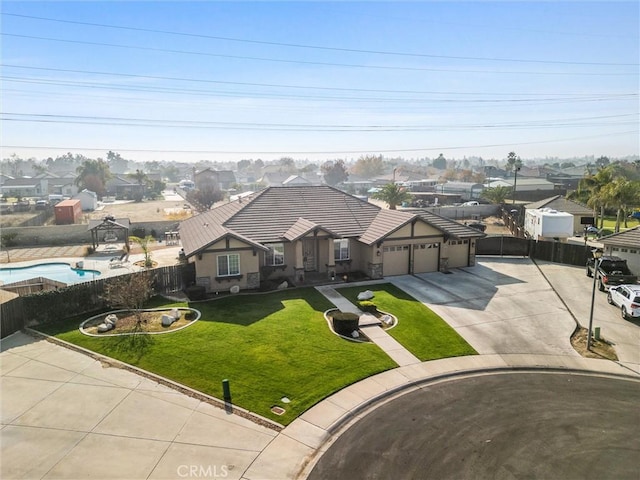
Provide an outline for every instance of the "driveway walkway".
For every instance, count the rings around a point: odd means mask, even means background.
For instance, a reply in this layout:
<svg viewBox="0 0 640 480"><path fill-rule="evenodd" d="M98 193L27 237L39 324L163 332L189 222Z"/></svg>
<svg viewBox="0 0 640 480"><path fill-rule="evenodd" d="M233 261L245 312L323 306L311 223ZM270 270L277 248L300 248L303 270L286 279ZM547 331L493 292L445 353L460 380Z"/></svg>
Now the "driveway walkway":
<svg viewBox="0 0 640 480"><path fill-rule="evenodd" d="M481 259L475 267L452 270L451 275L438 272L408 276L390 277L390 282L426 304L446 321L481 354L538 354L580 356L570 345L570 337L576 326L574 319L534 263L528 259L493 257L485 260Z"/></svg>

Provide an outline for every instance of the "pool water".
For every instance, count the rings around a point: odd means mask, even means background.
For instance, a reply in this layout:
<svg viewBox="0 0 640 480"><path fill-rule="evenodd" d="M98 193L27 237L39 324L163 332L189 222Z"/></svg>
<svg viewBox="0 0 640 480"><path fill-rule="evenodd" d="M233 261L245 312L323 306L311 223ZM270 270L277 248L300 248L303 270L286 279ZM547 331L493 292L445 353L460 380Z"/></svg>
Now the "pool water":
<svg viewBox="0 0 640 480"><path fill-rule="evenodd" d="M68 284L72 284L92 280L100 276L100 272L96 270L73 269L68 263L48 263L44 264L40 264L27 267L9 268L0 268L0 282L3 284L13 283L37 277L43 277Z"/></svg>

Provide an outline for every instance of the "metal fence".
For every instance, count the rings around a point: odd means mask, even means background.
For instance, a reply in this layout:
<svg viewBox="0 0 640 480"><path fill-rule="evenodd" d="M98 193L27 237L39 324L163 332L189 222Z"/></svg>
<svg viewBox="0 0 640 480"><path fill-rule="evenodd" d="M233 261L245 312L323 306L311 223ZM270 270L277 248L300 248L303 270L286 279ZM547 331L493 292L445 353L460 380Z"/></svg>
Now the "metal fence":
<svg viewBox="0 0 640 480"><path fill-rule="evenodd" d="M476 255L483 255L518 256L529 257L533 259L578 266L584 266L590 255L590 250L587 246L560 242L544 241L537 241L530 239L519 238L510 236L488 236L477 240L476 245Z"/></svg>

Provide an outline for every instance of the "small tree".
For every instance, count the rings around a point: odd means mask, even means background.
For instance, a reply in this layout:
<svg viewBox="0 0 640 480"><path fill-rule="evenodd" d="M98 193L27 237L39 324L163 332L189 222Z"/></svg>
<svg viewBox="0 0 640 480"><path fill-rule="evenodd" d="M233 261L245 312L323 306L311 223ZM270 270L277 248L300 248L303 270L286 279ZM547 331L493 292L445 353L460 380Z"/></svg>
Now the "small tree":
<svg viewBox="0 0 640 480"><path fill-rule="evenodd" d="M129 237L131 241L132 241L140 245L144 255L144 264L145 268L151 268L153 265L153 261L151 257L151 253L150 244L155 242L154 236L148 235L144 238L133 236Z"/></svg>
<svg viewBox="0 0 640 480"><path fill-rule="evenodd" d="M153 281L151 275L146 272L140 272L129 275L123 275L115 277L106 283L103 297L112 308L119 308L124 309L135 315L137 328L143 323L142 309L145 303L150 299L153 294Z"/></svg>

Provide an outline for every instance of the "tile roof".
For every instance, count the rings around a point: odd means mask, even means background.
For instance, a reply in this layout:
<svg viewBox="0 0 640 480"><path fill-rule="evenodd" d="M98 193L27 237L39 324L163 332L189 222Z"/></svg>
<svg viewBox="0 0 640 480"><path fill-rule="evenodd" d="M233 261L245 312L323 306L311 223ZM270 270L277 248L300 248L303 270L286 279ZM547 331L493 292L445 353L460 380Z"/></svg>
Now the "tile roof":
<svg viewBox="0 0 640 480"><path fill-rule="evenodd" d="M599 241L605 245L628 247L629 248L640 248L640 226L639 226L623 232L616 233L606 236L600 238Z"/></svg>
<svg viewBox="0 0 640 480"><path fill-rule="evenodd" d="M257 246L261 244L295 240L316 228L326 231L338 238L356 238L367 244L372 244L411 221L418 216L428 223L457 238L483 237L483 233L430 212L422 212L418 215L406 212L386 210L329 186L306 186L271 187L236 201L230 202L183 221L180 225L181 237L186 256L190 256L227 235L242 239L248 243Z"/></svg>
<svg viewBox="0 0 640 480"><path fill-rule="evenodd" d="M567 199L559 194L536 202L525 205L525 209L530 209L551 208L555 210L570 213L570 214L586 216L593 215L593 210L577 202Z"/></svg>
<svg viewBox="0 0 640 480"><path fill-rule="evenodd" d="M414 219L416 216L409 213L396 210L385 210L381 209L369 226L360 239L360 241L368 245L370 245L382 239L390 233L394 232Z"/></svg>
<svg viewBox="0 0 640 480"><path fill-rule="evenodd" d="M480 231L429 211L423 211L417 214L418 216L433 226L447 233L453 237L458 239L481 238L486 236L486 234Z"/></svg>

